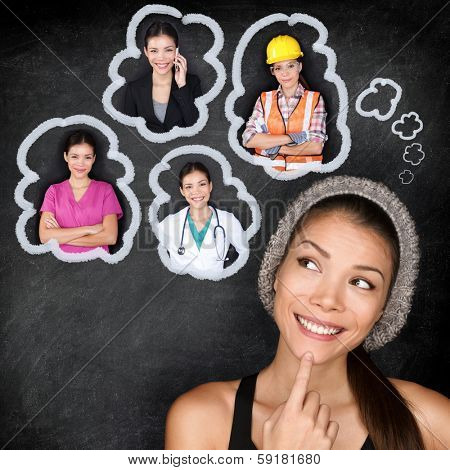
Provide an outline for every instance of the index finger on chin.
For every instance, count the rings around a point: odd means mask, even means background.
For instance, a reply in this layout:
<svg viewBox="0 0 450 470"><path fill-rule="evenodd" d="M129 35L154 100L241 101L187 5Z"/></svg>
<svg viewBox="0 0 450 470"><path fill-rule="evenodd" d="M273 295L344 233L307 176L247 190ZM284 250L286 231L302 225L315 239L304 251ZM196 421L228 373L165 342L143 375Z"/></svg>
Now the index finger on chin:
<svg viewBox="0 0 450 470"><path fill-rule="evenodd" d="M287 401L287 406L297 409L302 408L307 391L313 363L313 357L312 353L306 352L301 359L299 368L289 397Z"/></svg>

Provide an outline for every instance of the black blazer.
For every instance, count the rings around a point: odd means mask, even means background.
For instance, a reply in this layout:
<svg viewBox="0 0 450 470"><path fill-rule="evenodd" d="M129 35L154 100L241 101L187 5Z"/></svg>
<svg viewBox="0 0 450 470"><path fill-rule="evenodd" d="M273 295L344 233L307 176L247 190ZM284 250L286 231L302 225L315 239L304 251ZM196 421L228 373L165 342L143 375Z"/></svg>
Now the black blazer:
<svg viewBox="0 0 450 470"><path fill-rule="evenodd" d="M173 79L166 113L164 123L159 121L154 112L152 96L152 73L150 72L144 76L133 81L127 84L124 96L122 111L126 115L134 117L139 116L144 118L149 131L162 133L170 131L174 126L185 127L192 126L197 120L199 116L198 110L194 104L194 99L202 94L199 78L195 75L191 74L187 74L186 79L186 85L179 89L174 77Z"/></svg>

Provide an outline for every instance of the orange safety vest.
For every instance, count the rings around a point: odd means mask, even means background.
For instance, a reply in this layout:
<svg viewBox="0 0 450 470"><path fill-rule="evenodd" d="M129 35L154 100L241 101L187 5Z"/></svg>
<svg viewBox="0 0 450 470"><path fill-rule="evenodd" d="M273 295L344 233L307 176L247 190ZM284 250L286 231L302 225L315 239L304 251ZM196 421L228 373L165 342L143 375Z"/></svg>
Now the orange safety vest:
<svg viewBox="0 0 450 470"><path fill-rule="evenodd" d="M297 105L289 117L286 124L284 120L278 105L278 99L277 90L267 92L263 92L260 97L264 113L264 117L268 130L270 134L285 134L305 131L309 129L312 117L320 96L320 92L305 90ZM290 164L298 168L297 164L322 161L322 155L292 155L278 154L273 160L281 162L283 166L274 166L273 168L280 171L288 171ZM269 156L263 153L263 149L255 148L255 155L267 158Z"/></svg>

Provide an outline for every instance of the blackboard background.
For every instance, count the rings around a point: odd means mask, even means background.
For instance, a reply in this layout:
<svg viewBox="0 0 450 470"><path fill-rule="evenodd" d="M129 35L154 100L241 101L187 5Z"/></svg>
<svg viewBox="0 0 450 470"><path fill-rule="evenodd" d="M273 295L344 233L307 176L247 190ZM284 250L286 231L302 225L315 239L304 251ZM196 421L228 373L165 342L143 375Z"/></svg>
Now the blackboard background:
<svg viewBox="0 0 450 470"><path fill-rule="evenodd" d="M263 248L290 198L324 176L314 174L289 182L273 181L261 168L252 167L233 154L226 140L229 124L224 115L224 101L231 89L231 63L239 38L250 25L267 14L303 12L316 17L329 29L328 43L338 55L337 72L345 82L351 99L347 121L353 135L350 157L336 173L368 177L386 183L408 207L417 224L422 254L418 286L408 323L398 338L372 356L387 375L412 380L446 394L449 351L445 333L448 326L446 242L448 167L448 7L423 27L446 3L442 1L324 1L284 2L281 9L275 2L231 1L218 3L170 1L170 5L185 13L203 13L218 21L225 33L225 46L219 57L227 69L227 85L210 107L210 118L204 131L192 138L181 138L166 144L153 144L136 137L135 129L123 126L104 112L100 98L110 81L106 71L113 56L124 47L127 24L144 2L103 1L27 2L5 2L19 18L87 85L83 85L10 11L1 6L1 120L2 150L0 370L0 444L10 449L30 448L117 449L162 449L165 413L173 400L183 392L202 382L237 378L255 372L270 362L275 350L278 333L256 297L256 277ZM21 176L16 164L17 149L24 138L45 119L88 113L107 123L119 136L119 149L133 161L137 176L131 186L140 201L144 217L131 253L116 266L98 260L86 263L65 264L50 254L33 256L20 249L14 230L20 211L12 196ZM148 171L170 150L186 144L206 144L221 151L261 205L263 220L262 229L253 240L250 260L238 274L219 283L196 280L188 276L174 277L160 262L147 220L148 207L154 197L148 186ZM24 194L38 208L48 184L66 178L60 150L61 137L68 129L49 131L30 151L28 164L43 177ZM354 98L376 76L394 79L403 87L403 97L393 119L384 123L359 116L354 109ZM249 92L237 102L236 112L246 118L258 93L272 83L263 62L266 39L287 29L278 23L256 37L244 56L243 81ZM293 27L305 51L304 75L313 88L322 91L331 117L338 108L335 87L324 80L325 57L310 50L317 34L308 27ZM215 79L211 67L199 60L212 42L212 34L200 26L185 27L174 21L181 33L180 51L188 57L190 70L200 74L205 92ZM422 143L427 158L416 168L401 160L406 143L390 131L391 121L412 110L418 112L425 126L415 141ZM123 174L123 167L101 156L108 143L98 134L101 149L95 177L112 182ZM233 193L219 184L220 168L212 164L216 188L213 196L240 215L240 205L232 203ZM119 69L129 80L145 69L145 62L129 60ZM340 146L340 137L332 122L328 126L327 159ZM401 185L397 175L407 167L416 175L411 185ZM31 242L36 243L37 218L26 227ZM120 229L124 232L132 212L118 192L126 213ZM167 184L176 191L176 180L167 175ZM249 217L243 209L244 226Z"/></svg>

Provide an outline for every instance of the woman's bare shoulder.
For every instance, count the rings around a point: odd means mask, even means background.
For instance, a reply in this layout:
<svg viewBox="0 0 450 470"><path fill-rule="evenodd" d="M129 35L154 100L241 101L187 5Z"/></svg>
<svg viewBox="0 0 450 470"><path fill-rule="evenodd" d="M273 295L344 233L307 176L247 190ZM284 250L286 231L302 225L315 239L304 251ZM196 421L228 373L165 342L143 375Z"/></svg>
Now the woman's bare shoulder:
<svg viewBox="0 0 450 470"><path fill-rule="evenodd" d="M187 408L210 407L219 410L224 408L228 408L230 404L234 405L234 399L240 380L235 380L231 381L224 381L210 382L199 385L178 397L172 406L178 408L185 412Z"/></svg>
<svg viewBox="0 0 450 470"><path fill-rule="evenodd" d="M211 382L197 386L177 398L169 410L166 421L165 444L166 449L227 449L234 410L234 402L236 393L240 380L233 381Z"/></svg>
<svg viewBox="0 0 450 470"><path fill-rule="evenodd" d="M389 379L409 403L424 438L426 448L437 449L447 449L450 445L450 427L448 424L450 420L450 403L448 398L441 394L431 389L422 386L413 382L397 379Z"/></svg>

